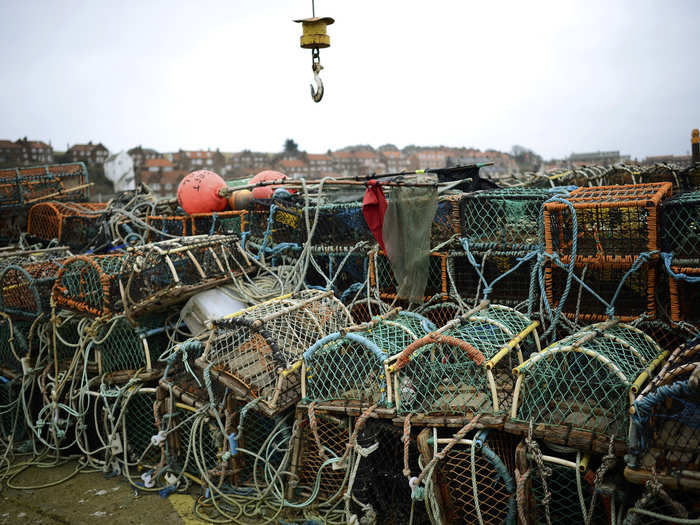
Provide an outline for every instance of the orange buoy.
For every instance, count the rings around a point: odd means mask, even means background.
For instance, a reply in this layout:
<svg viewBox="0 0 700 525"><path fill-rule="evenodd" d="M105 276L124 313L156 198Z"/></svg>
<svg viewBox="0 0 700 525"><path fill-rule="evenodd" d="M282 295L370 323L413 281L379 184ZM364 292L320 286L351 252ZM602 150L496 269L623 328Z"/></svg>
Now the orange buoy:
<svg viewBox="0 0 700 525"><path fill-rule="evenodd" d="M262 182L282 180L286 180L288 177L282 172L271 170L264 170L253 177L250 181L250 185ZM257 199L271 199L275 189L281 187L281 185L270 185L266 186L257 187L252 190L252 198Z"/></svg>
<svg viewBox="0 0 700 525"><path fill-rule="evenodd" d="M245 189L242 190L234 191L229 198L229 207L233 210L242 210L247 209L252 198L252 191Z"/></svg>
<svg viewBox="0 0 700 525"><path fill-rule="evenodd" d="M217 174L211 171L205 170L199 170L190 173L183 178L178 187L177 195L178 203L188 214L199 213L210 213L224 210L228 202L226 198L219 195L219 189L226 187L225 181Z"/></svg>

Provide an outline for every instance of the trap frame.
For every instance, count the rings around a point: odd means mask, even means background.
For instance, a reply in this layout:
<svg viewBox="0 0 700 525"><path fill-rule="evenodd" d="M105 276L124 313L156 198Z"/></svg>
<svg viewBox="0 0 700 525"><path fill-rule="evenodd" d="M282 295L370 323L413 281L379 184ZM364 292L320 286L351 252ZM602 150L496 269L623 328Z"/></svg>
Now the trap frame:
<svg viewBox="0 0 700 525"><path fill-rule="evenodd" d="M678 266L692 266L696 267L700 265L700 191L681 193L663 202L661 208L661 245L664 252L673 254L673 265Z"/></svg>
<svg viewBox="0 0 700 525"><path fill-rule="evenodd" d="M56 164L33 167L5 169L0 169L0 209L8 209L28 206L43 200L78 201L88 201L89 195L88 170L83 162L63 164Z"/></svg>
<svg viewBox="0 0 700 525"><path fill-rule="evenodd" d="M59 244L66 245L75 250L81 250L88 247L95 239L104 216L104 212L107 207L106 203L87 203L49 201L36 204L29 210L27 228L28 236L36 240L45 241L57 240Z"/></svg>
<svg viewBox="0 0 700 525"><path fill-rule="evenodd" d="M622 262L641 253L660 249L659 229L660 221L658 216L661 200L671 196L671 183L642 184L615 186L581 187L568 194L564 201L545 202L543 210L545 242L547 252L556 253L564 260L575 251L577 262L599 261ZM572 205L576 215L575 221L568 204Z"/></svg>
<svg viewBox="0 0 700 525"><path fill-rule="evenodd" d="M667 355L650 337L634 327L613 320L589 326L555 343L535 354L513 370L517 377L509 421L504 426L510 432L527 434L530 422L534 424L533 435L553 443L572 447L582 450L606 453L611 436L615 436L615 450L623 453L627 448L630 407L636 394Z"/></svg>
<svg viewBox="0 0 700 525"><path fill-rule="evenodd" d="M226 283L252 269L248 259L240 246L239 238L234 236L197 236L170 240L129 248L126 253L96 256L75 256L65 261L53 290L53 300L57 306L97 317L106 317L123 312L131 318L144 312L162 309L173 303L177 303L195 293Z"/></svg>
<svg viewBox="0 0 700 525"><path fill-rule="evenodd" d="M270 300L214 322L214 328L207 342L203 356L194 363L231 389L239 399L249 401L259 398L258 409L268 416L274 416L299 401L301 381L300 373L302 353L319 339L351 324L351 316L343 304L335 298L332 291L307 290Z"/></svg>

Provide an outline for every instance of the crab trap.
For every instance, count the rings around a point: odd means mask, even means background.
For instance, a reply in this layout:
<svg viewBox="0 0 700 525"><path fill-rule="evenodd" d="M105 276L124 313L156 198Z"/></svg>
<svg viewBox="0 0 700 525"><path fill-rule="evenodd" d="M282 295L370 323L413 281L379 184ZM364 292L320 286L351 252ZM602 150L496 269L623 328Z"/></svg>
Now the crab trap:
<svg viewBox="0 0 700 525"><path fill-rule="evenodd" d="M51 310L50 300L53 286L63 266L63 260L54 259L41 262L7 265L0 272L0 311L24 318L35 318L43 314L49 315Z"/></svg>
<svg viewBox="0 0 700 525"><path fill-rule="evenodd" d="M672 321L677 322L683 321L691 324L700 328L700 282L700 267L685 268L687 267L670 266L670 270L674 274L669 276L669 288L671 317Z"/></svg>
<svg viewBox="0 0 700 525"><path fill-rule="evenodd" d="M609 262L593 261L574 265L573 275L569 292L561 309L562 313L574 321L602 321L608 318L607 306L614 298L614 315L622 321L631 321L643 315L652 318L656 317L657 308L655 293L657 281L657 260L653 259L640 265L635 271L630 272L637 261ZM566 288L568 277L568 270L553 262L549 262L544 268L545 294L553 309L559 307ZM588 289L580 283L584 282Z"/></svg>
<svg viewBox="0 0 700 525"><path fill-rule="evenodd" d="M369 255L369 274L370 286L378 295L381 299L390 301L397 298L397 283L390 260L383 252L371 251ZM449 288L447 274L447 253L433 252L429 257L428 276L423 300L427 301L436 296L447 297Z"/></svg>
<svg viewBox="0 0 700 525"><path fill-rule="evenodd" d="M44 200L77 201L87 201L89 197L88 171L82 162L68 164L58 164L35 167L4 169L0 169L0 209L7 209L28 206Z"/></svg>
<svg viewBox="0 0 700 525"><path fill-rule="evenodd" d="M330 411L359 411L373 405L387 410L388 415L393 414L392 384L388 370L389 358L400 353L405 347L435 328L429 320L417 314L395 309L384 315L379 316L367 323L351 326L319 340L303 353L302 380L302 403L316 402L320 408Z"/></svg>
<svg viewBox="0 0 700 525"><path fill-rule="evenodd" d="M28 236L32 239L40 241L49 241L56 239L60 245L65 245L75 250L82 250L88 247L97 237L107 203L85 203L49 201L36 204L29 210L27 228Z"/></svg>
<svg viewBox="0 0 700 525"><path fill-rule="evenodd" d="M341 302L334 297L332 291L306 290L267 301L215 322L202 358L195 361L197 365L230 389L241 400L259 399L258 409L268 416L277 415L300 399L300 373L302 353L318 340L341 329L351 323L350 314Z"/></svg>
<svg viewBox="0 0 700 525"><path fill-rule="evenodd" d="M529 424L533 423L533 435L556 444L603 453L607 452L611 436L615 437L615 451L626 451L629 426L629 411L634 398L654 370L667 355L651 338L636 328L612 320L590 326L547 347L514 369L517 376L510 417L505 426L506 430L527 435Z"/></svg>
<svg viewBox="0 0 700 525"><path fill-rule="evenodd" d="M538 221L542 204L555 194L550 189L539 189L513 188L480 191L465 194L461 203L462 237L467 240L471 250L483 252L490 250L523 254L538 249Z"/></svg>
<svg viewBox="0 0 700 525"><path fill-rule="evenodd" d="M457 440L434 427L429 427L422 430L417 439L423 469L438 453L444 456L427 476L429 480L425 488L425 504L434 516L433 522L455 524L482 523L486 525L515 525L517 521L516 489L514 477L516 440L513 436L494 430L476 431L464 438Z"/></svg>
<svg viewBox="0 0 700 525"><path fill-rule="evenodd" d="M515 380L511 372L534 348L539 348L539 340L536 330L538 324L507 306L482 304L432 333L413 342L400 353L392 358L388 368L393 384L393 394L398 415L414 414L413 420L420 424L442 423L453 426L463 424L465 418L481 415L480 425L489 426L500 426L511 405Z"/></svg>
<svg viewBox="0 0 700 525"><path fill-rule="evenodd" d="M123 473L130 478L129 471L138 467L140 471L157 467L162 462L161 448L151 439L159 433L162 415L160 407L156 402L156 389L144 387L134 387L130 393L125 395L120 405L117 417L113 416L116 428L112 427L110 433L116 437L115 441L111 444L112 452L118 460L123 461ZM135 480L147 488L151 488L148 472L140 478Z"/></svg>
<svg viewBox="0 0 700 525"><path fill-rule="evenodd" d="M673 254L673 264L677 266L700 266L700 191L679 194L663 202L661 209L661 232L662 248L664 252Z"/></svg>
<svg viewBox="0 0 700 525"><path fill-rule="evenodd" d="M122 312L131 317L146 311L162 309L173 303L178 303L195 293L226 283L251 269L247 257L240 247L239 238L234 236L199 236L170 240L129 248L126 253L96 256L75 256L65 261L53 290L53 300L57 306L97 317L111 316Z"/></svg>
<svg viewBox="0 0 700 525"><path fill-rule="evenodd" d="M634 400L630 441L630 449L634 458L628 465L624 475L629 481L642 484L654 476L668 488L700 490L700 337L677 348L650 385Z"/></svg>
<svg viewBox="0 0 700 525"><path fill-rule="evenodd" d="M479 271L491 288L488 298L495 303L515 307L527 303L530 299L531 289L530 285L532 272L537 260L533 258L522 262L520 256L509 253L490 251L473 253L473 257L479 266L477 270L464 252L450 252L447 261L447 272L450 288L450 295L457 296L471 304L477 304L483 296L486 286L479 275Z"/></svg>
<svg viewBox="0 0 700 525"><path fill-rule="evenodd" d="M578 262L601 261L625 261L642 253L660 249L659 228L659 207L662 200L671 195L671 183L655 183L618 186L604 186L576 189L560 201L548 202L544 205L544 226L546 250L550 253L557 253L564 262L574 254Z"/></svg>
<svg viewBox="0 0 700 525"><path fill-rule="evenodd" d="M191 217L186 215L182 216L149 215L147 218L148 232L148 242L156 242L170 239L174 237L182 237L192 235Z"/></svg>
<svg viewBox="0 0 700 525"><path fill-rule="evenodd" d="M547 523L547 511L552 524L565 523L587 523L591 500L595 489L594 484L595 472L591 468L591 455L573 450L553 450L543 443L541 452L542 467L547 473L540 471L532 454L528 453L523 441L516 448L516 466L520 472L530 472L523 500L520 504L530 524L538 525ZM601 525L610 524L609 507L609 496L601 495L596 502L590 523ZM547 491L550 495L547 504Z"/></svg>

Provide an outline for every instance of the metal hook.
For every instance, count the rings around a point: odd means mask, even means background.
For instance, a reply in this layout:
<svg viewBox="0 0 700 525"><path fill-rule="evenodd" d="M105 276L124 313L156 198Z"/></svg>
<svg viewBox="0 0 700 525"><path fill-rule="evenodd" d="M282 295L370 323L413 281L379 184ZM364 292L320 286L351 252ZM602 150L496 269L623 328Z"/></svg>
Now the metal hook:
<svg viewBox="0 0 700 525"><path fill-rule="evenodd" d="M313 85L310 85L312 99L317 103L320 102L324 94L324 86L319 74L323 67L319 62L314 62L312 67L314 74L314 80L316 84L316 90Z"/></svg>

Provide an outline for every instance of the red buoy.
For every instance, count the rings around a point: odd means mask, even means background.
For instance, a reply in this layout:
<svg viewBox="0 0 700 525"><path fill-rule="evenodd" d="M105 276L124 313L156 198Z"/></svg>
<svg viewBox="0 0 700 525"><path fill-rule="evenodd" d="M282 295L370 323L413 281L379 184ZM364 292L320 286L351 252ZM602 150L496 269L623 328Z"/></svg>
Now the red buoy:
<svg viewBox="0 0 700 525"><path fill-rule="evenodd" d="M219 195L219 191L222 187L226 187L225 181L217 174L211 171L205 170L199 170L190 173L183 178L178 187L177 195L178 203L188 214L217 212L226 209L228 202L226 198Z"/></svg>
<svg viewBox="0 0 700 525"><path fill-rule="evenodd" d="M285 174L278 171L270 170L264 170L257 174L250 180L249 184L255 184L260 182L264 182L281 180L285 180L288 178ZM252 190L252 197L255 199L267 199L271 198L275 190L282 185L270 185L266 186L257 187Z"/></svg>

